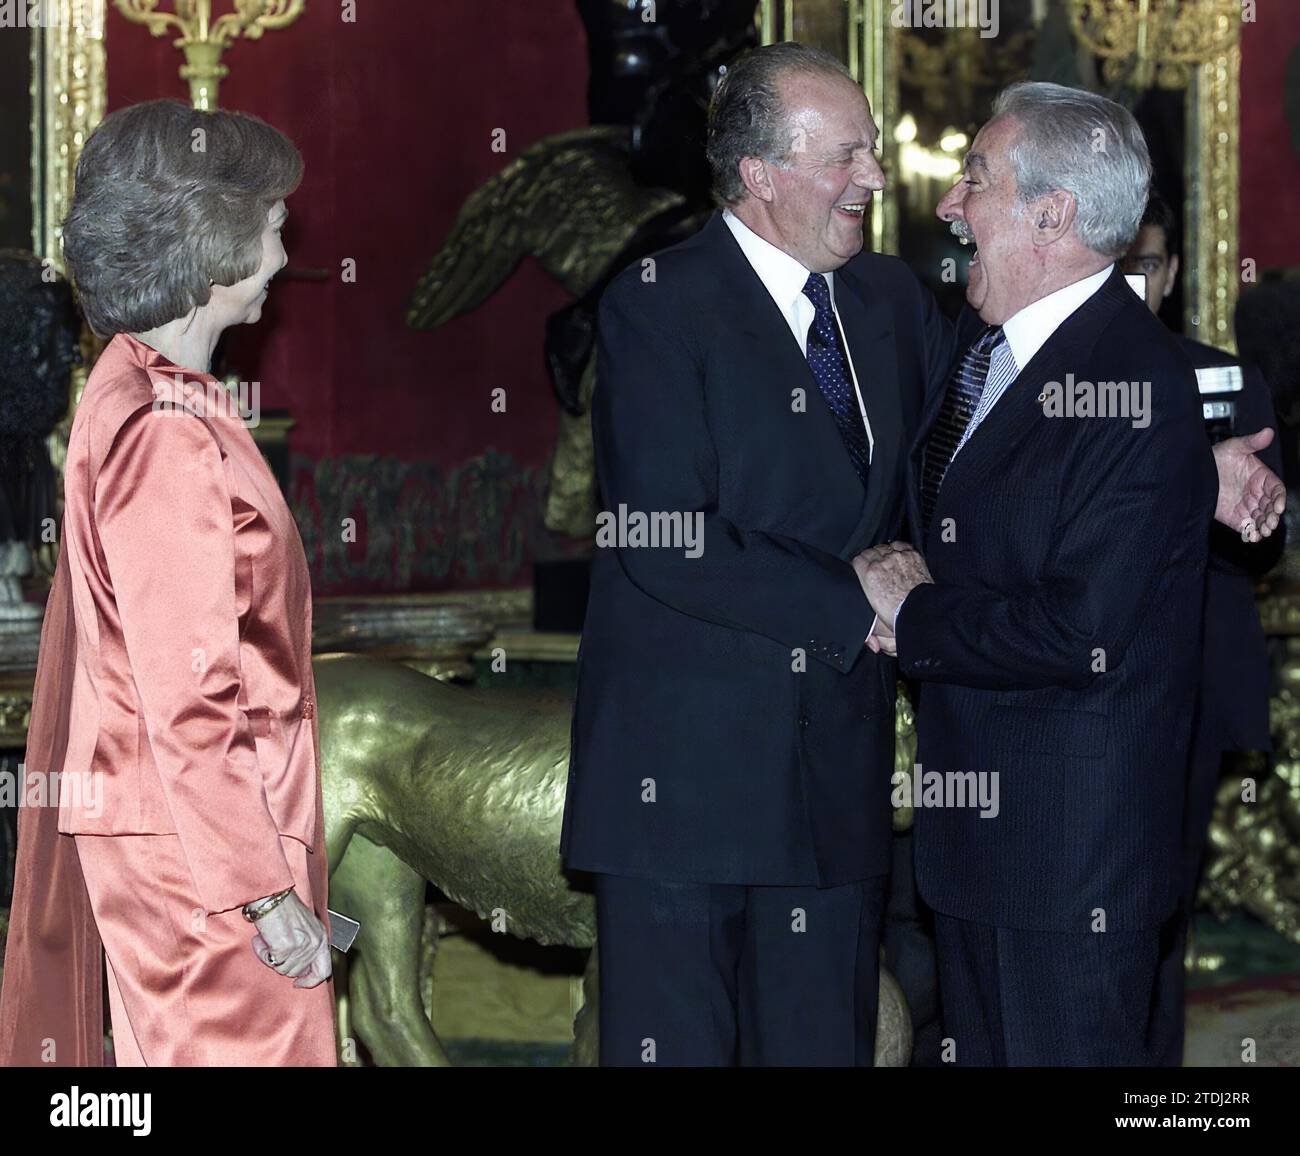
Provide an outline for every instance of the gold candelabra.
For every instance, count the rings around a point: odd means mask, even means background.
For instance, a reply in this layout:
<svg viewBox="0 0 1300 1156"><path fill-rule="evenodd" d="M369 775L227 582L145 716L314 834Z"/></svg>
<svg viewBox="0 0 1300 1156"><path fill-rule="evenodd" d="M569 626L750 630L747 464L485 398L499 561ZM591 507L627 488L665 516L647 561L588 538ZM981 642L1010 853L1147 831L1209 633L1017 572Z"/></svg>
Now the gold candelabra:
<svg viewBox="0 0 1300 1156"><path fill-rule="evenodd" d="M212 0L175 0L175 13L156 11L159 0L114 0L117 8L127 19L146 26L153 36L163 36L170 30L180 31L181 36L174 44L184 52L186 62L179 70L180 77L189 82L192 103L196 109L209 110L216 107L219 83L230 71L219 59L231 41L241 36L247 39L259 39L265 31L283 28L294 22L302 13L306 0L233 0L234 11L212 18Z"/></svg>
<svg viewBox="0 0 1300 1156"><path fill-rule="evenodd" d="M1156 85L1166 89L1186 88L1193 69L1235 47L1242 10L1240 0L1070 0L1071 26L1081 45L1102 60L1103 78L1109 83L1127 83L1143 89Z"/></svg>

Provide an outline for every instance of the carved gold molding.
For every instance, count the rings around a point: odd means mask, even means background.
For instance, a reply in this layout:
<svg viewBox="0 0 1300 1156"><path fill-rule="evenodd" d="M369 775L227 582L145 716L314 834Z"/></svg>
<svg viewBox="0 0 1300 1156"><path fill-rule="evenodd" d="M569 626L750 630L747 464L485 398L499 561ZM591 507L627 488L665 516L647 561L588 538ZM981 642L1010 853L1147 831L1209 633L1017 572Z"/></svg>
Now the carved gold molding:
<svg viewBox="0 0 1300 1156"><path fill-rule="evenodd" d="M1257 603L1261 624L1265 634L1271 636L1300 636L1300 594L1287 589L1271 589L1257 599Z"/></svg>
<svg viewBox="0 0 1300 1156"><path fill-rule="evenodd" d="M1185 328L1188 334L1208 344L1235 352L1233 317L1241 279L1238 261L1239 181L1238 161L1240 38L1244 9L1238 0L1070 0L1071 28L1082 47L1102 60L1102 73L1108 82L1142 89L1153 86L1185 91L1186 133L1185 275Z"/></svg>
<svg viewBox="0 0 1300 1156"><path fill-rule="evenodd" d="M1239 22L1233 21L1231 48L1198 67L1187 93L1187 200L1184 213L1186 262L1185 329L1199 341L1236 353L1234 314L1242 277L1238 253L1239 217L1239 82L1241 58Z"/></svg>
<svg viewBox="0 0 1300 1156"><path fill-rule="evenodd" d="M31 29L31 165L33 252L63 274L62 223L73 198L76 164L86 139L105 115L106 97L105 0L45 0L51 18L42 25ZM73 368L70 378L68 413L47 441L61 499L67 441L73 413L101 343L83 325L82 364ZM42 565L53 568L53 558L42 558Z"/></svg>
<svg viewBox="0 0 1300 1156"><path fill-rule="evenodd" d="M76 163L85 140L104 115L106 99L105 0L45 0L52 17L45 25L31 29L32 182L33 252L52 261L59 270L63 270L61 223L72 200Z"/></svg>
<svg viewBox="0 0 1300 1156"><path fill-rule="evenodd" d="M1242 0L1071 0L1070 21L1072 31L1083 48L1101 61L1103 76L1109 84L1129 84L1140 89L1156 85L1170 89L1187 88L1192 72L1204 63L1229 51L1236 40L1235 26L1242 17Z"/></svg>
<svg viewBox="0 0 1300 1156"><path fill-rule="evenodd" d="M1243 757L1219 786L1209 836L1209 849L1199 897L1221 921L1236 909L1244 909L1293 943L1300 943L1300 698L1300 639L1291 631L1285 645L1286 654L1279 676L1281 688L1270 701L1270 725L1275 749L1271 759L1255 751Z"/></svg>

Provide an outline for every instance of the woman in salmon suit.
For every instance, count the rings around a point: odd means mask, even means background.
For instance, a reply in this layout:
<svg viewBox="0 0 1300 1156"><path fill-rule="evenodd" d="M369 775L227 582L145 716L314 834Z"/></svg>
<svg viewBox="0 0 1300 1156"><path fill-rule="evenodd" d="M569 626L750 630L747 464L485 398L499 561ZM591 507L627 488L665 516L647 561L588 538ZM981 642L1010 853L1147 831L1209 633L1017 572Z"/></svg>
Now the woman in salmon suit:
<svg viewBox="0 0 1300 1156"><path fill-rule="evenodd" d="M117 1065L335 1065L333 997L326 911L326 866L311 653L312 594L303 547L291 514L234 401L207 371L213 348L226 326L258 321L271 279L284 265L284 201L301 180L302 158L283 134L255 118L156 100L116 111L90 136L77 166L75 198L64 228L65 257L89 324L108 343L90 375L69 436L61 560L46 614L24 784L26 802L45 775L56 779L57 834L50 805L22 808L14 909L0 1014L0 1058L10 1063L97 1062L97 938L102 944Z"/></svg>

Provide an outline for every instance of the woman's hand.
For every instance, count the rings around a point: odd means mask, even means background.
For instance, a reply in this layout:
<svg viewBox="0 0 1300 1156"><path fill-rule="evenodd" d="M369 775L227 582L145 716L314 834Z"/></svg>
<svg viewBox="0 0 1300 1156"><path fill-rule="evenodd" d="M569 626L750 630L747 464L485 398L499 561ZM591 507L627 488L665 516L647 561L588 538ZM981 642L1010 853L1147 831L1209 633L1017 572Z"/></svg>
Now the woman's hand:
<svg viewBox="0 0 1300 1156"><path fill-rule="evenodd" d="M324 925L294 892L256 922L257 933L251 941L253 950L261 961L283 975L298 977L293 986L303 988L315 987L329 978L332 972L328 934Z"/></svg>

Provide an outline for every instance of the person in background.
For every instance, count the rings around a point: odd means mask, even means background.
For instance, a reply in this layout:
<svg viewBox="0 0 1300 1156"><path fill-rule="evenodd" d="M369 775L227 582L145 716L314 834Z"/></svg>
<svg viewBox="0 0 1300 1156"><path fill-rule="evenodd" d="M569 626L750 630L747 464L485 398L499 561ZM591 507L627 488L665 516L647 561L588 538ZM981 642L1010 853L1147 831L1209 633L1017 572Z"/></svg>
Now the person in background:
<svg viewBox="0 0 1300 1156"><path fill-rule="evenodd" d="M1207 573L1200 689L1192 735L1184 816L1182 916L1163 945L1159 991L1159 1022L1164 1023L1165 1065L1181 1064L1184 1038L1185 949L1207 846L1208 830L1226 753L1271 749L1268 714L1269 661L1256 606L1253 584L1279 561L1286 536L1281 528L1268 538L1250 544L1217 522L1212 528ZM1173 290L1180 270L1180 232L1175 214L1157 191L1151 191L1138 236L1124 259L1124 272L1146 277L1146 304L1156 315ZM1239 367L1241 390L1230 395L1205 394L1206 401L1232 396L1235 404L1232 432L1276 429L1276 418L1268 389L1260 371L1217 349L1180 335L1176 341L1196 369ZM1273 472L1282 475L1281 442L1277 439L1257 453Z"/></svg>

